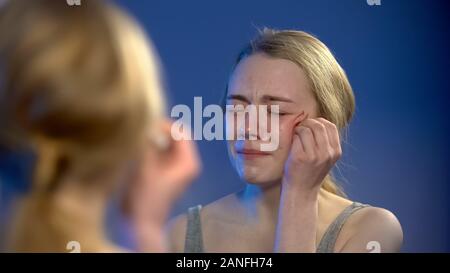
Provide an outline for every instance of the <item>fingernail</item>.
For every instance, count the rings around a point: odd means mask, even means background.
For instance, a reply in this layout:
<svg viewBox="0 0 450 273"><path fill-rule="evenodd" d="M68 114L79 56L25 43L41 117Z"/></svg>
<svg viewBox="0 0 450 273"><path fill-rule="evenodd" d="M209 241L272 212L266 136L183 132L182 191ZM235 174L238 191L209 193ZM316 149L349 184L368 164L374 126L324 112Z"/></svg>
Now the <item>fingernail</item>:
<svg viewBox="0 0 450 273"><path fill-rule="evenodd" d="M298 114L296 118L298 119L298 118L302 117L305 113L303 110L300 114Z"/></svg>

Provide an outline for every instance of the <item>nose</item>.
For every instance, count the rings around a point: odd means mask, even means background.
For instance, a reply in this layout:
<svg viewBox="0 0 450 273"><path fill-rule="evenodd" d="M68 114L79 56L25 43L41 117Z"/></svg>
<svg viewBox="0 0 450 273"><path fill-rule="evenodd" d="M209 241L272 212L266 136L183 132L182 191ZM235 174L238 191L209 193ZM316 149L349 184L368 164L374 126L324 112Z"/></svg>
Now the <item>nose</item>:
<svg viewBox="0 0 450 273"><path fill-rule="evenodd" d="M237 117L238 121L236 122L238 131L238 136L241 140L243 138L246 140L260 140L259 131L260 121L259 106L257 105L251 104L246 107L242 117Z"/></svg>
<svg viewBox="0 0 450 273"><path fill-rule="evenodd" d="M246 112L245 117L244 136L246 140L254 140L258 139L258 131L257 133L258 125L258 120L256 117L256 121L253 119L252 114L254 113L247 113Z"/></svg>

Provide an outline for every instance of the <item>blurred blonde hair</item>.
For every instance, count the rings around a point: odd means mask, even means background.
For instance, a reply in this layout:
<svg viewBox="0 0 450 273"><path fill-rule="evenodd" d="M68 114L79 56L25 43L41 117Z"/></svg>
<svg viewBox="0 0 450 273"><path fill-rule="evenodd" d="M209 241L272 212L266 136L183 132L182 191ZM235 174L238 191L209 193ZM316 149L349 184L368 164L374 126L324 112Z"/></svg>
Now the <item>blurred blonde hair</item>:
<svg viewBox="0 0 450 273"><path fill-rule="evenodd" d="M250 42L239 54L235 64L236 65L245 58L255 53L263 53L275 58L285 59L293 62L299 66L305 73L308 79L313 94L318 104L319 111L319 115L335 124L342 136L342 130L347 127L353 115L355 108L355 101L353 91L346 74L326 45L312 35L302 31L290 30L276 30L264 28L255 39ZM330 192L342 196L346 195L330 173L326 177L322 185L324 189Z"/></svg>
<svg viewBox="0 0 450 273"><path fill-rule="evenodd" d="M145 142L156 120L163 116L165 104L158 73L158 61L150 43L137 23L115 6L104 1L83 1L81 6L68 6L65 1L45 0L15 0L6 2L0 9L0 70L3 75L0 79L0 100L1 122L4 126L1 136L2 143L30 147L36 156L32 188L23 201L12 229L11 249L21 251L62 251L71 238L67 238L72 218L68 215L60 215L52 205L52 193L59 185L63 177L68 174L83 186L106 192L113 187L113 181L100 185L84 183L115 169L133 156Z"/></svg>

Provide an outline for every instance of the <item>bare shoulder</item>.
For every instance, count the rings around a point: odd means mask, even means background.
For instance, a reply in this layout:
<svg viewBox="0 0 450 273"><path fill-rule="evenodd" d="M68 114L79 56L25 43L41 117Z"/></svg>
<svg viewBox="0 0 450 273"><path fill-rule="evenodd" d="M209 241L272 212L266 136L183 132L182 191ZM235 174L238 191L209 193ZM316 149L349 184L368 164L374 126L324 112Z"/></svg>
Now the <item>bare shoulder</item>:
<svg viewBox="0 0 450 273"><path fill-rule="evenodd" d="M352 214L344 225L339 236L336 246L337 252L369 252L373 251L378 252L399 252L403 242L403 233L401 225L396 216L390 211L386 209L377 207L367 207L357 211L353 214Z"/></svg>
<svg viewBox="0 0 450 273"><path fill-rule="evenodd" d="M200 213L201 217L202 225L203 232L208 231L208 227L211 223L215 223L222 219L226 219L227 215L231 211L228 207L232 204L236 194L230 194L213 202L203 206ZM167 232L169 247L171 252L175 252L179 253L184 251L184 247L187 227L187 213L179 215L170 220L167 226Z"/></svg>
<svg viewBox="0 0 450 273"><path fill-rule="evenodd" d="M214 201L210 203L203 207L201 215L202 219L202 224L208 225L209 223L213 223L227 221L230 217L233 218L236 216L236 212L239 211L237 199L237 193L232 193Z"/></svg>

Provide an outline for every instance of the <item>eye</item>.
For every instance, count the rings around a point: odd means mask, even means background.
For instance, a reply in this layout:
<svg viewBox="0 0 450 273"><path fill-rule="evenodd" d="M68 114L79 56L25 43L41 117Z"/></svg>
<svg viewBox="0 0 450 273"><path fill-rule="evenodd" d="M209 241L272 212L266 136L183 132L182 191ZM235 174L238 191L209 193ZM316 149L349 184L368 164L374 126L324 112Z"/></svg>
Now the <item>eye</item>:
<svg viewBox="0 0 450 273"><path fill-rule="evenodd" d="M283 116L287 115L287 113L283 113L281 112L276 114L280 115L278 116Z"/></svg>
<svg viewBox="0 0 450 273"><path fill-rule="evenodd" d="M268 107L267 109L268 113L273 114L275 114L281 116L282 116L289 114L280 110L276 111L278 110L271 110L271 107Z"/></svg>
<svg viewBox="0 0 450 273"><path fill-rule="evenodd" d="M244 112L245 110L245 106L244 104L234 103L230 103L232 104L227 104L226 111L226 112L231 113L237 113Z"/></svg>

